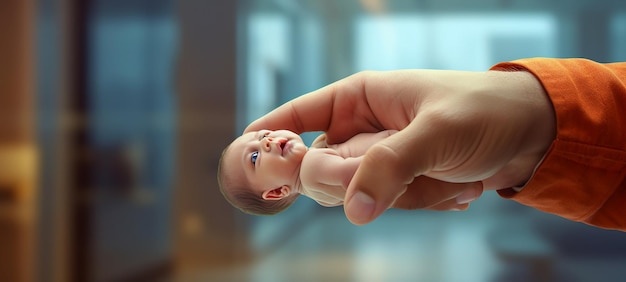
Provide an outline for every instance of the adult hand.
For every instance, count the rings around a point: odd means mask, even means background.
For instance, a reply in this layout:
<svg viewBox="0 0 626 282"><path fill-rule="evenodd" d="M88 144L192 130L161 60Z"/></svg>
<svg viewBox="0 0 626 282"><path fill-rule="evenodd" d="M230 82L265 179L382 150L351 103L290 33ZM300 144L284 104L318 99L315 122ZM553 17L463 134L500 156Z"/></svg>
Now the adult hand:
<svg viewBox="0 0 626 282"><path fill-rule="evenodd" d="M393 205L402 208L464 209L466 201L479 196L482 190L495 190L524 184L549 147L555 135L555 121L553 109L541 85L529 72L473 72L418 70L404 70L384 72L361 72L288 102L250 124L245 131L264 129L288 129L298 133L310 131L325 131L329 144L342 142L361 132L376 132L387 129L401 130L372 146L365 155L347 190L344 206L348 219L355 224L364 224L373 220Z"/></svg>

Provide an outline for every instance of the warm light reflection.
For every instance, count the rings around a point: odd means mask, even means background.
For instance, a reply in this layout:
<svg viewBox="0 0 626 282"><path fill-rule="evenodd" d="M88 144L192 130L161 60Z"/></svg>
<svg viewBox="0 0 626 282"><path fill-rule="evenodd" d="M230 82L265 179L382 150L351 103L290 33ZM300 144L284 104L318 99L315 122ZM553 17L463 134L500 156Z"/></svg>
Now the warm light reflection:
<svg viewBox="0 0 626 282"><path fill-rule="evenodd" d="M364 9L369 12L375 14L381 14L385 12L386 8L386 0L359 0Z"/></svg>

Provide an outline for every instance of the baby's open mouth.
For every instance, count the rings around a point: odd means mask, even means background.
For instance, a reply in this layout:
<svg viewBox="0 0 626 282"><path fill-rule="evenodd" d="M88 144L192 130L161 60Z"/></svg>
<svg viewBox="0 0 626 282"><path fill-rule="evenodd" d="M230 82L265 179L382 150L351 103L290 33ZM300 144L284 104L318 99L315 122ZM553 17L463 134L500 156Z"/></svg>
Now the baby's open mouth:
<svg viewBox="0 0 626 282"><path fill-rule="evenodd" d="M281 140L279 143L280 148L281 150L281 154L284 154L284 150L286 145L288 141L289 140Z"/></svg>

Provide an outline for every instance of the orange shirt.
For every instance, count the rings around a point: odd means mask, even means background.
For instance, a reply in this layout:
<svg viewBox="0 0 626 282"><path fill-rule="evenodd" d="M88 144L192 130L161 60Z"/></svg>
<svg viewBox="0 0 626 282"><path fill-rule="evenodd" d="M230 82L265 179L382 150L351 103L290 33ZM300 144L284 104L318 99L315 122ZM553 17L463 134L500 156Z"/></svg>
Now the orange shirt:
<svg viewBox="0 0 626 282"><path fill-rule="evenodd" d="M524 69L535 75L541 82L552 102L556 113L557 135L544 159L522 191L518 193L511 189L505 189L498 191L501 196L549 213L557 214L568 219L610 229L626 230L626 63L602 64L583 59L559 59L533 58L498 64L491 69Z"/></svg>

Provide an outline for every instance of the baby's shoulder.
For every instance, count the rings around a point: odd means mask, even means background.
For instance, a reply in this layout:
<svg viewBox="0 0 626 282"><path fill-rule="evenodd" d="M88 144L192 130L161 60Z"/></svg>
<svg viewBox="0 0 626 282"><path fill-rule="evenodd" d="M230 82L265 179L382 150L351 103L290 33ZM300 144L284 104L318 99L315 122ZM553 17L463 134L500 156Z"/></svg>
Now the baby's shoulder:
<svg viewBox="0 0 626 282"><path fill-rule="evenodd" d="M315 179L318 176L319 172L329 167L333 167L339 159L343 159L335 150L328 148L316 148L310 147L306 154L304 156L301 163L300 172L300 176L305 178L309 175L311 179Z"/></svg>
<svg viewBox="0 0 626 282"><path fill-rule="evenodd" d="M306 162L317 161L324 158L330 158L340 156L336 149L324 147L317 148L319 147L310 147L307 152L304 156L302 163Z"/></svg>

